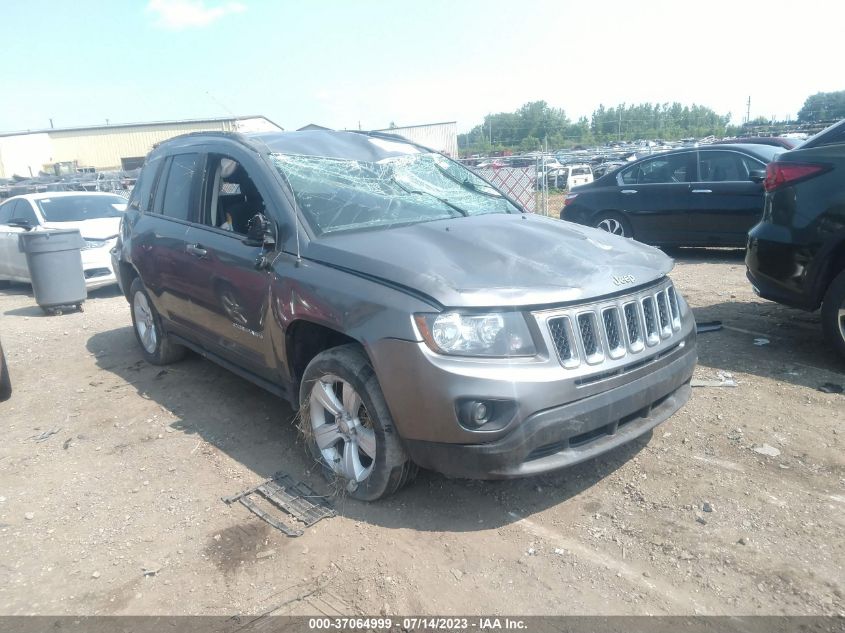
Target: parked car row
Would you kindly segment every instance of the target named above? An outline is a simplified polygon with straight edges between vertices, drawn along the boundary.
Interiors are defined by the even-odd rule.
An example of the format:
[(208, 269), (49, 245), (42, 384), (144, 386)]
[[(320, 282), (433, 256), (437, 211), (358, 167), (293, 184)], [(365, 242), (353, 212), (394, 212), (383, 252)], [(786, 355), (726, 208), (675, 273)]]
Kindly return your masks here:
[(779, 138), (770, 143), (726, 143), (672, 151), (641, 159), (595, 180), (592, 184), (576, 187), (566, 196), (560, 218), (659, 246), (720, 246), (747, 247), (746, 259), (749, 279), (760, 296), (807, 310), (821, 309), (824, 332), (835, 349), (845, 357), (845, 120), (786, 151), (787, 139)]

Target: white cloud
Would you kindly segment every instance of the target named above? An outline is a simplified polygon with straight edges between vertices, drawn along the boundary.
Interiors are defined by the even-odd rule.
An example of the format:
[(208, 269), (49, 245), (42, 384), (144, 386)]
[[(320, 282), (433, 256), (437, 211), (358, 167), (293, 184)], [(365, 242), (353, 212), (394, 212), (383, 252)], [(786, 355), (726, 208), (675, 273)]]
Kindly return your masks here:
[(163, 28), (174, 30), (179, 30), (196, 27), (204, 27), (229, 14), (241, 13), (246, 10), (246, 6), (238, 2), (228, 2), (217, 7), (206, 6), (205, 0), (150, 0), (146, 10), (157, 15), (156, 25)]

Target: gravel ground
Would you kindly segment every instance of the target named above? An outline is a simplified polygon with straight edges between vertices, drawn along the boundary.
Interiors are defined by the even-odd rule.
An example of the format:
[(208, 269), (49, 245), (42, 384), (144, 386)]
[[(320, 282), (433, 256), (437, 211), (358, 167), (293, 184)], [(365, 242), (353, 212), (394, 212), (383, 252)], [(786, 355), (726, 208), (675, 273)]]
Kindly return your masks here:
[(287, 538), (236, 504), (228, 507), (219, 499), (264, 480), (280, 468), (324, 492), (327, 487), (303, 452), (287, 404), (195, 355), (164, 370), (143, 363), (131, 329), (128, 305), (115, 290), (96, 291), (83, 312), (46, 318), (35, 305), (27, 285), (0, 291), (0, 330), (14, 385), (13, 399), (0, 405), (5, 437), (0, 453), (0, 614), (515, 614), (844, 614), (845, 476), (842, 427), (845, 395), (820, 391), (825, 382), (843, 386), (845, 365), (822, 342), (818, 317), (756, 299), (745, 278), (741, 252), (680, 250), (673, 277), (701, 321), (722, 320), (725, 329), (700, 335), (697, 380), (735, 380), (736, 387), (697, 387), (689, 404), (650, 436), (596, 460), (550, 476), (507, 482), (455, 481), (427, 472), (401, 493), (374, 505), (336, 498), (337, 516), (314, 525), (301, 538)]

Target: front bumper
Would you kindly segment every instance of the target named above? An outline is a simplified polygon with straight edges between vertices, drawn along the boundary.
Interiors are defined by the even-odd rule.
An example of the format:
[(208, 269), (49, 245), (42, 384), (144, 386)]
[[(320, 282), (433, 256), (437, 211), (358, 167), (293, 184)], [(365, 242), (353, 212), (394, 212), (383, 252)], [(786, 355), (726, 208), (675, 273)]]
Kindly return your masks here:
[[(609, 329), (598, 328), (602, 346), (609, 355), (585, 355), (584, 333), (597, 332), (590, 327), (582, 328), (580, 339), (571, 329), (565, 338), (571, 344), (561, 347), (561, 328), (552, 336), (552, 322), (559, 326), (563, 317), (573, 324), (583, 316), (611, 313), (645, 303), (669, 286), (665, 283), (584, 305), (533, 312), (532, 327), (536, 327), (538, 355), (532, 358), (490, 359), (450, 357), (434, 353), (422, 342), (383, 339), (367, 348), (395, 425), (410, 455), (419, 465), (451, 475), (484, 478), (501, 478), (529, 475), (565, 467), (611, 449), (651, 429), (674, 413), (689, 398), (689, 382), (697, 359), (695, 325), (690, 309), (678, 294), (680, 318), (655, 339), (649, 337), (647, 346), (636, 346), (627, 334), (625, 351), (609, 344)], [(478, 401), (488, 404), (493, 417), (478, 428), (467, 414)], [(560, 350), (576, 351), (574, 361)], [(627, 319), (623, 328), (629, 335), (633, 330)]]
[(513, 478), (539, 474), (571, 466), (611, 450), (647, 432), (668, 418), (687, 402), (691, 394), (690, 381), (696, 361), (695, 345), (689, 345), (671, 362), (641, 378), (618, 387), (575, 402), (532, 414), (507, 435), (496, 441), (480, 444), (452, 444), (412, 440), (404, 443), (412, 459), (419, 465), (450, 476), (489, 479)]
[(114, 245), (115, 241), (109, 241), (105, 245), (95, 248), (82, 249), (81, 252), (86, 289), (90, 290), (118, 283), (114, 270), (110, 250)]

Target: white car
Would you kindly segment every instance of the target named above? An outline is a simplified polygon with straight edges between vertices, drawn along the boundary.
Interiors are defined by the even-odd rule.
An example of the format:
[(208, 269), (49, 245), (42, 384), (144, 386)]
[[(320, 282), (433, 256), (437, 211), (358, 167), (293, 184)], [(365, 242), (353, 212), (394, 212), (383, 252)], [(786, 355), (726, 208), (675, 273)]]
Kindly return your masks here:
[(126, 208), (126, 199), (116, 194), (89, 192), (48, 192), (11, 197), (0, 205), (0, 281), (12, 281), (31, 283), (25, 255), (19, 248), (19, 234), (29, 231), (40, 231), (54, 229), (78, 229), (86, 244), (81, 253), (86, 286), (89, 290), (117, 283), (110, 256), (110, 250), (116, 243), (121, 218)]
[(568, 166), (567, 184), (566, 188), (570, 190), (575, 186), (592, 183), (594, 178), (591, 166), (588, 164), (572, 164)]

